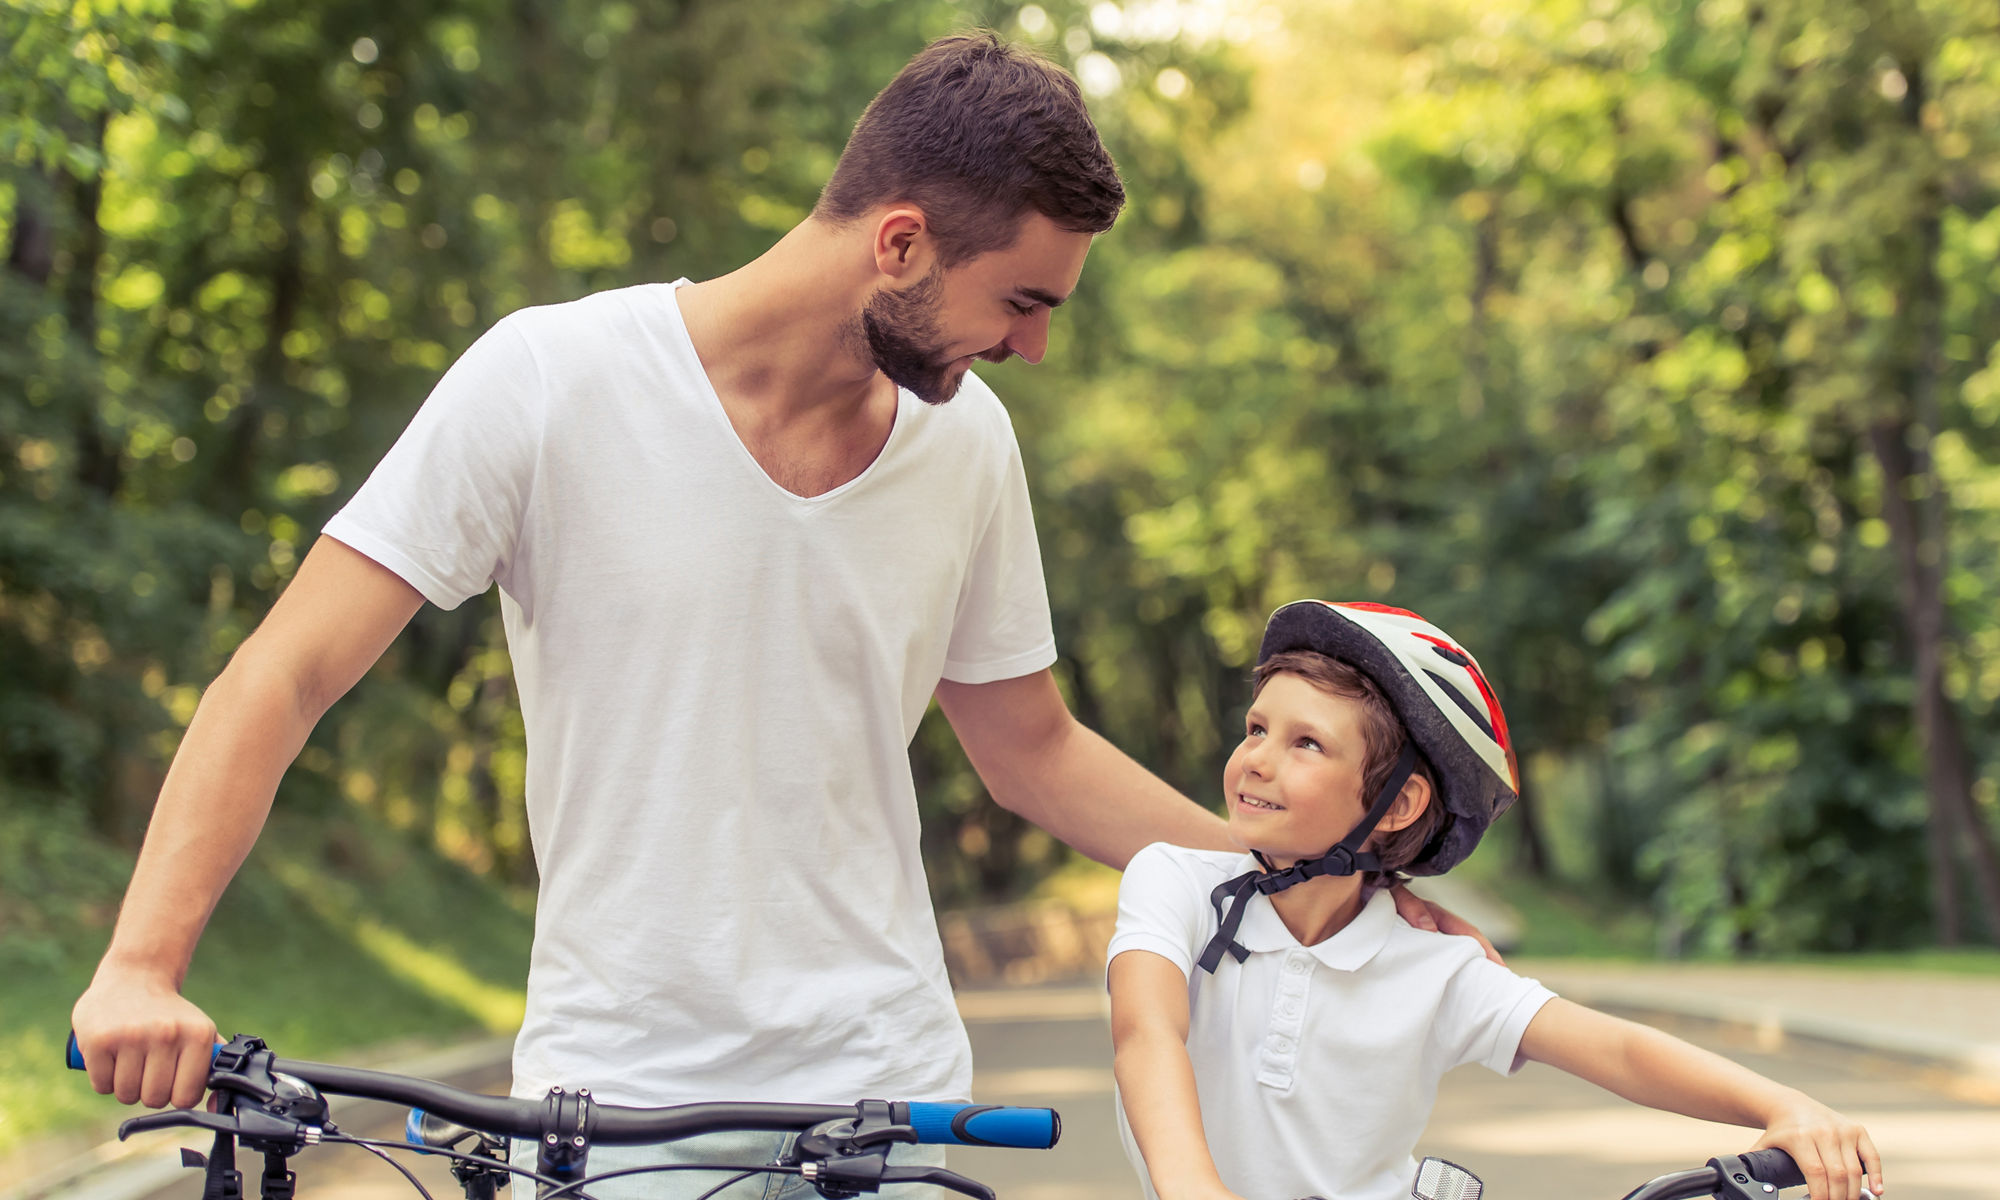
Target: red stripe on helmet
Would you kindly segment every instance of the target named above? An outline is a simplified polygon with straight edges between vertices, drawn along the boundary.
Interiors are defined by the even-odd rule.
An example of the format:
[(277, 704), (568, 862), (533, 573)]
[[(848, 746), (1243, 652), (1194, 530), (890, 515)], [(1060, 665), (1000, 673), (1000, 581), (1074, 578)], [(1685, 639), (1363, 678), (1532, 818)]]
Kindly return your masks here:
[(1425, 620), (1419, 614), (1400, 608), (1373, 602), (1321, 602), (1333, 607), (1343, 607), (1372, 612), (1381, 613), (1405, 617), (1421, 621)]
[[(1518, 770), (1515, 766), (1513, 749), (1505, 717), (1497, 699), (1475, 664), (1464, 667), (1472, 678), (1486, 705), (1496, 740), (1507, 755), (1510, 768), (1514, 773), (1518, 784)], [(1413, 631), (1414, 636), (1463, 656), (1469, 664), (1473, 661), (1470, 655), (1441, 638), (1419, 632)]]

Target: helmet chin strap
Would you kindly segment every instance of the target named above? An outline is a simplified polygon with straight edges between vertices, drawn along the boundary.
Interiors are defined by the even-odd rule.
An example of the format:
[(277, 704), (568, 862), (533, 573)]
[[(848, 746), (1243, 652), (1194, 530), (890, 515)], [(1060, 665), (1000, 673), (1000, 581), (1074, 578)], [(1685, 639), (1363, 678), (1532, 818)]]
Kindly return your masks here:
[(1199, 969), (1213, 974), (1226, 952), (1241, 963), (1250, 952), (1234, 939), (1250, 899), (1255, 893), (1273, 894), (1320, 876), (1342, 877), (1382, 869), (1378, 856), (1360, 848), (1392, 806), (1416, 767), (1417, 752), (1413, 741), (1406, 739), (1394, 768), (1363, 819), (1325, 855), (1278, 870), (1262, 852), (1251, 851), (1262, 868), (1217, 885), (1209, 897), (1217, 913), (1220, 926), (1198, 960)]

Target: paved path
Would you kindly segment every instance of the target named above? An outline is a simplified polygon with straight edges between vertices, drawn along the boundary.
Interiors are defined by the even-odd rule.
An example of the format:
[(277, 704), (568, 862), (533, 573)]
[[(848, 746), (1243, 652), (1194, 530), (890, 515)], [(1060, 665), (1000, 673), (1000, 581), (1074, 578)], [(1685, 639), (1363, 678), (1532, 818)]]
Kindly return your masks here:
[[(1865, 1121), (1887, 1158), (1892, 1196), (1899, 1200), (1992, 1200), (2000, 1173), (2000, 978), (1779, 966), (1615, 965), (1525, 961), (1514, 964), (1574, 998), (1613, 1008), (1648, 1010), (1652, 1021), (1808, 1092)], [(1495, 1200), (1544, 1195), (1617, 1198), (1651, 1176), (1749, 1145), (1748, 1132), (1642, 1110), (1552, 1070), (1532, 1065), (1511, 1081), (1473, 1067), (1449, 1078), (1422, 1148), (1462, 1163), (1484, 1177)], [(1053, 1104), (1064, 1113), (1063, 1144), (1048, 1152), (958, 1150), (953, 1167), (990, 1183), (1008, 1200), (1137, 1200), (1139, 1193), (1120, 1152), (1111, 1109), (1110, 1046), (1101, 993), (1088, 986), (967, 993), (961, 999), (979, 1067), (974, 1092), (982, 1101)], [(301, 1200), (406, 1200), (414, 1194), (394, 1171), (355, 1150), (319, 1150), (302, 1160)], [(458, 1194), (435, 1160), (416, 1160), (439, 1200)], [(156, 1200), (195, 1200), (200, 1176), (189, 1171)], [(59, 1193), (63, 1200), (145, 1200), (138, 1194), (115, 1195), (99, 1187)], [(1729, 1025), (1675, 1014), (1727, 1017)], [(487, 1082), (505, 1086), (497, 1070)]]
[[(1450, 1075), (1419, 1151), (1457, 1161), (1483, 1177), (1494, 1200), (1552, 1195), (1613, 1200), (1658, 1174), (1699, 1165), (1710, 1156), (1743, 1150), (1755, 1140), (1751, 1131), (1641, 1109), (1551, 1068), (1532, 1063), (1511, 1080), (1473, 1066)], [(1891, 1196), (1899, 1200), (1991, 1200), (2000, 1191), (2000, 1104), (1974, 1081), (1902, 1058), (1791, 1036), (1774, 1045), (1769, 1026), (1729, 1025), (1652, 1013), (1646, 1020), (1809, 1093), (1865, 1122), (1886, 1157)], [(954, 1164), (995, 1186), (1004, 1200), (1136, 1200), (1111, 1117), (1110, 1071), (1077, 1064), (1108, 1063), (1109, 1037), (1094, 988), (968, 996), (964, 1005), (981, 1069), (978, 1094), (984, 1100), (1031, 1102), (1038, 1093), (1064, 1112), (1064, 1144), (1044, 1155), (969, 1150), (954, 1152)]]
[(2000, 1102), (2000, 976), (1876, 970), (1797, 964), (1740, 964), (1616, 963), (1525, 959), (1512, 964), (1520, 973), (1538, 977), (1559, 993), (1588, 1004), (1720, 1019), (1757, 1029), (1764, 1048), (1775, 1049), (1788, 1037), (1803, 1037), (1927, 1060), (1976, 1081)]

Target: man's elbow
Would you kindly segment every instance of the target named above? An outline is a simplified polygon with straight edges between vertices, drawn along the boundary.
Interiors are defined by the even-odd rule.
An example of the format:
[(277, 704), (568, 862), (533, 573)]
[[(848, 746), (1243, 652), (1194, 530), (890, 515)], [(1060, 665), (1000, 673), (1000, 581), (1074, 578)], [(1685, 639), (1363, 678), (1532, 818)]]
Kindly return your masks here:
[(208, 691), (229, 697), (233, 704), (255, 706), (253, 710), (276, 714), (307, 727), (313, 727), (344, 691), (309, 663), (285, 653), (273, 638), (262, 638), (255, 631), (238, 649)]

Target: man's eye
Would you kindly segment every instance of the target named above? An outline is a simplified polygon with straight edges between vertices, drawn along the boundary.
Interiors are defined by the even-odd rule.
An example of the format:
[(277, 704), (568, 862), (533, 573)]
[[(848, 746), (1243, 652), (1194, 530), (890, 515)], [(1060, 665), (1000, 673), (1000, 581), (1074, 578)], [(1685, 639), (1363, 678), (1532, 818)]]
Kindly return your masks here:
[(1011, 300), (1007, 302), (1009, 307), (1014, 311), (1016, 315), (1025, 316), (1033, 311), (1033, 305), (1024, 305), (1018, 302)]

